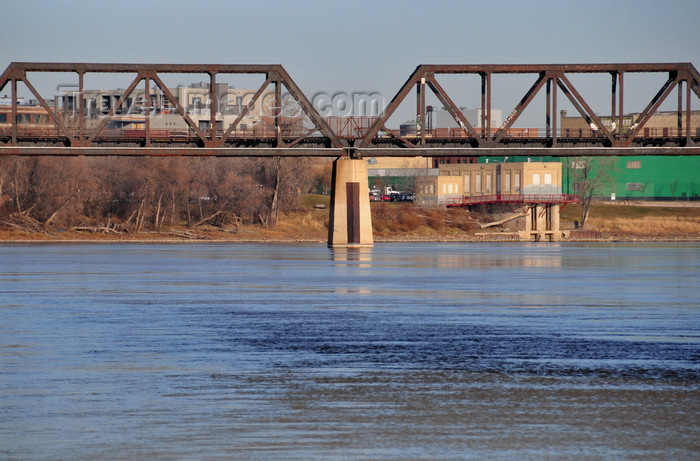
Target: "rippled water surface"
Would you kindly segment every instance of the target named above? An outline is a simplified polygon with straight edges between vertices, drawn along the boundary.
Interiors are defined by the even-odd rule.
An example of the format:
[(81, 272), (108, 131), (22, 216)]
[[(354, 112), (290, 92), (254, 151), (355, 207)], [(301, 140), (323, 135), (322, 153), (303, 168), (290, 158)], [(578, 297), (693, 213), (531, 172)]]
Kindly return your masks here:
[(322, 245), (185, 244), (175, 245), (101, 244), (0, 245), (0, 459), (157, 460), (192, 459), (292, 460), (575, 459), (699, 459), (700, 430), (700, 244), (502, 244), (380, 244), (368, 250), (331, 250)]

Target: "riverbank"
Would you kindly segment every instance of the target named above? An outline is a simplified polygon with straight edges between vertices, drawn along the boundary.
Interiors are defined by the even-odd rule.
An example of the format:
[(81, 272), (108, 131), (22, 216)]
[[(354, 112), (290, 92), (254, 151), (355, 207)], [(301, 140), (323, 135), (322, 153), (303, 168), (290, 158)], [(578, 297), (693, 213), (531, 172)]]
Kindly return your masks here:
[[(278, 223), (272, 226), (246, 225), (219, 227), (205, 225), (194, 228), (183, 226), (136, 232), (86, 226), (72, 229), (49, 229), (33, 230), (23, 229), (6, 224), (0, 227), (0, 243), (45, 242), (119, 242), (170, 243), (193, 242), (237, 242), (322, 243), (327, 241), (328, 209), (310, 207), (281, 217)], [(580, 218), (580, 206), (568, 204), (560, 213), (561, 230), (574, 231), (570, 240), (627, 241), (700, 241), (700, 207), (675, 204), (645, 203), (627, 204), (595, 204), (584, 232), (575, 232), (576, 223)], [(375, 242), (472, 242), (513, 240), (507, 229), (499, 226), (482, 228), (491, 219), (486, 215), (464, 209), (422, 209), (409, 204), (377, 203), (372, 206), (374, 236)]]

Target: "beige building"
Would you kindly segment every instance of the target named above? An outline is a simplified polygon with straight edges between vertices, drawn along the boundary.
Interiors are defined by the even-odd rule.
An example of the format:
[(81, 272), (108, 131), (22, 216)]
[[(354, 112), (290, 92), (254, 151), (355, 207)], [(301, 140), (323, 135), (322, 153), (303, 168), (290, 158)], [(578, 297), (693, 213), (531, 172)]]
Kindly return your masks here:
[[(643, 137), (668, 137), (685, 136), (685, 113), (682, 114), (682, 121), (684, 125), (679, 134), (678, 127), (678, 114), (675, 110), (665, 112), (658, 112), (651, 116), (639, 133)], [(560, 113), (560, 123), (561, 137), (589, 137), (596, 134), (597, 127), (588, 123), (577, 112), (575, 116), (568, 116), (567, 111), (563, 110)], [(700, 136), (700, 111), (691, 111), (690, 124), (691, 136)], [(614, 133), (619, 133), (619, 116), (613, 120), (610, 116), (601, 116), (600, 120), (606, 129)], [(631, 129), (639, 113), (623, 115), (623, 132)]]
[(386, 170), (403, 169), (417, 169), (430, 168), (432, 164), (432, 159), (425, 157), (378, 157), (374, 158), (367, 158), (367, 162), (370, 169), (382, 169)]
[(438, 176), (430, 176), (419, 178), (417, 192), (419, 204), (430, 206), (444, 205), (466, 197), (475, 197), (499, 194), (508, 195), (549, 195), (562, 193), (562, 167), (560, 162), (519, 162), (513, 163), (444, 164), (438, 167)]
[(508, 228), (518, 232), (520, 237), (530, 240), (558, 240), (566, 236), (559, 230), (559, 212), (560, 204), (569, 201), (569, 197), (562, 195), (562, 165), (558, 162), (516, 162), (508, 163), (452, 164), (440, 165), (438, 176), (430, 176), (418, 178), (416, 203), (421, 206), (466, 206), (489, 205), (491, 213), (509, 221)]
[[(211, 124), (210, 112), (212, 107), (209, 83), (196, 83), (188, 86), (181, 86), (169, 89), (178, 103), (199, 129), (208, 130)], [(216, 128), (220, 130), (227, 129), (238, 117), (254, 95), (255, 90), (229, 87), (227, 83), (216, 84), (214, 91), (216, 102)], [(177, 110), (160, 88), (154, 87), (149, 92), (149, 100), (150, 128), (155, 130), (188, 131), (188, 126), (185, 120), (178, 114)], [(146, 97), (144, 88), (135, 88), (110, 121), (107, 129), (141, 130), (145, 128)], [(109, 113), (112, 108), (116, 107), (124, 90), (84, 90), (82, 95), (87, 128), (97, 126), (101, 118)], [(251, 108), (238, 126), (238, 130), (250, 130), (266, 116), (271, 115), (274, 108), (274, 91), (268, 90), (262, 94), (255, 106)], [(64, 116), (75, 115), (77, 111), (77, 92), (64, 92), (60, 97), (60, 103)]]

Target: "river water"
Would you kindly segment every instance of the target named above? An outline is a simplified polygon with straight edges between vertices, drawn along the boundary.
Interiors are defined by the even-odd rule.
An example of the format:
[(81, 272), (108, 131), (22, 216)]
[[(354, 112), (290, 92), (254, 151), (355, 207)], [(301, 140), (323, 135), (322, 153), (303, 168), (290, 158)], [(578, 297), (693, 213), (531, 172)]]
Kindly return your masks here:
[(368, 250), (331, 250), (322, 245), (228, 244), (118, 244), (9, 244), (0, 246), (0, 459), (214, 460), (657, 459), (699, 459), (700, 437), (700, 244), (379, 244)]

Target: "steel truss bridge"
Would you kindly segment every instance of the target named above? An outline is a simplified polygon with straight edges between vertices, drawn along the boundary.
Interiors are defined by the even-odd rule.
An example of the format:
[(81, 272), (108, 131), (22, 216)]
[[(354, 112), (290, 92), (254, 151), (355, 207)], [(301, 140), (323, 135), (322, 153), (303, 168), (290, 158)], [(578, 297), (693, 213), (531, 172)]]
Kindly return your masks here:
[[(691, 126), (691, 102), (700, 98), (700, 74), (691, 63), (510, 65), (419, 65), (409, 77), (380, 116), (373, 118), (369, 124), (351, 134), (334, 132), (281, 65), (213, 65), (58, 63), (35, 63), (13, 62), (0, 76), (0, 92), (10, 86), (11, 100), (4, 123), (0, 123), (0, 155), (129, 156), (232, 156), (387, 157), (397, 156), (462, 157), (523, 155), (533, 156), (650, 155), (700, 155), (700, 138), (697, 126)], [(83, 95), (86, 75), (95, 74), (126, 74), (131, 83), (121, 93), (115, 104), (92, 125), (88, 127), (84, 99), (78, 96), (70, 112), (42, 96), (33, 82), (58, 73), (77, 75), (77, 95)], [(454, 101), (465, 95), (449, 95), (438, 79), (445, 75), (480, 78), (481, 127), (489, 126), (495, 89), (491, 78), (504, 74), (521, 74), (533, 82), (497, 130), (471, 126)], [(255, 75), (264, 81), (247, 104), (240, 107), (236, 119), (225, 129), (217, 126), (217, 79), (231, 75)], [(163, 80), (165, 74), (209, 75), (209, 122), (206, 127), (197, 124)], [(607, 116), (619, 129), (607, 126), (570, 80), (573, 74), (601, 74), (610, 76), (610, 112)], [(659, 88), (650, 88), (648, 94), (653, 95), (631, 125), (624, 125), (625, 76), (638, 73), (662, 75), (665, 79)], [(545, 130), (535, 136), (511, 136), (513, 125), (539, 92), (545, 92)], [(125, 106), (137, 89), (143, 88), (143, 103), (140, 109), (146, 127), (139, 133), (116, 132), (107, 126)], [(158, 111), (150, 97), (153, 85), (189, 128), (183, 133), (151, 129), (149, 121)], [(23, 107), (18, 102), (18, 84), (23, 85), (48, 115), (52, 129), (30, 128), (17, 122)], [(646, 136), (644, 129), (647, 122), (677, 90), (677, 122), (672, 135)], [(557, 125), (557, 107), (562, 93), (585, 121), (595, 127), (595, 131), (565, 136)], [(387, 128), (388, 120), (413, 90), (416, 98), (416, 133), (408, 136)], [(433, 93), (459, 126), (458, 132), (440, 133), (425, 126), (429, 110), (425, 103), (428, 90)], [(269, 129), (255, 131), (243, 128), (242, 121), (264, 94), (274, 94), (274, 101), (265, 123)], [(282, 97), (283, 88), (294, 99), (297, 113), (293, 121), (284, 111)]]

